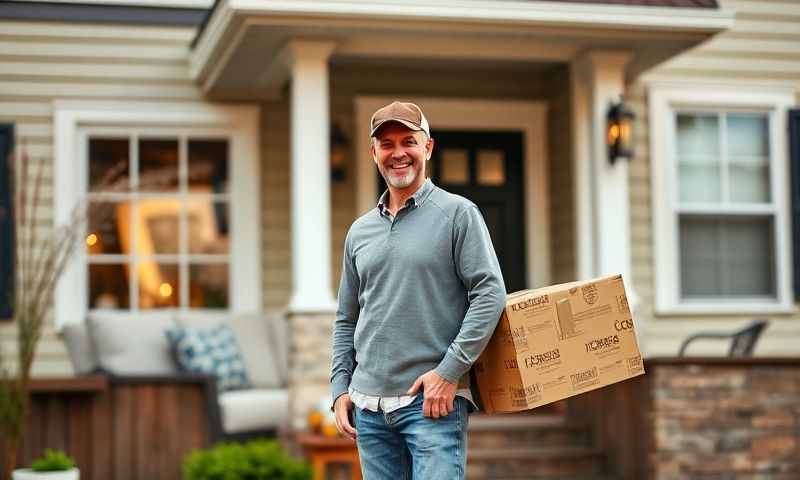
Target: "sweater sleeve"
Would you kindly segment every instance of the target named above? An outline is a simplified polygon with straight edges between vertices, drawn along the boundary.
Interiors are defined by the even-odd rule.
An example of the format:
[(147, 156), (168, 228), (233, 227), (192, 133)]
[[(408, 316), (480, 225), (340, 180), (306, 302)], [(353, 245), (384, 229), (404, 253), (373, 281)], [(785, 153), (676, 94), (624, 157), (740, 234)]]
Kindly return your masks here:
[(332, 397), (333, 403), (340, 396), (347, 392), (355, 366), (354, 334), (360, 308), (358, 299), (359, 287), (359, 280), (352, 255), (350, 238), (349, 234), (345, 241), (342, 271), (339, 285), (338, 298), (338, 306), (333, 330), (332, 363), (330, 378), (332, 389)]
[(504, 282), (499, 264), (488, 229), (478, 208), (473, 203), (454, 217), (454, 260), (457, 273), (467, 292), (469, 305), (458, 334), (448, 348), (444, 357), (435, 370), (442, 378), (455, 384), (467, 372), (483, 351), (493, 334), (505, 304), (506, 294)]

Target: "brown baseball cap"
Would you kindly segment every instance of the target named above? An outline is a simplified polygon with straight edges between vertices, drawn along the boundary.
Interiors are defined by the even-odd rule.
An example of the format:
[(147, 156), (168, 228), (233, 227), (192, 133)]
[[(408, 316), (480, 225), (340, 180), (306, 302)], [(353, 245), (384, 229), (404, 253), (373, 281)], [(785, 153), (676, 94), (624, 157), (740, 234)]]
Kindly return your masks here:
[(396, 101), (377, 110), (373, 115), (370, 122), (370, 137), (374, 136), (379, 128), (387, 122), (397, 122), (402, 124), (408, 128), (415, 131), (424, 131), (430, 138), (429, 124), (420, 107), (413, 103)]

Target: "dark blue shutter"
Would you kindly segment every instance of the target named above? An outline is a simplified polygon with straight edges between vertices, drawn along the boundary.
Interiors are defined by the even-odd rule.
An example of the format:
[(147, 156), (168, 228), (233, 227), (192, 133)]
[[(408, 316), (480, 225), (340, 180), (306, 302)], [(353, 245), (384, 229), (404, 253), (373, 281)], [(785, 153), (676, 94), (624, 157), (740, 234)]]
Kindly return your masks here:
[(794, 291), (796, 300), (800, 300), (800, 109), (789, 110), (790, 157), (791, 187), (791, 202), (792, 232), (794, 279)]
[(14, 229), (12, 196), (11, 161), (10, 157), (14, 144), (14, 127), (10, 124), (0, 124), (0, 320), (10, 319), (12, 315), (12, 299), (14, 284)]

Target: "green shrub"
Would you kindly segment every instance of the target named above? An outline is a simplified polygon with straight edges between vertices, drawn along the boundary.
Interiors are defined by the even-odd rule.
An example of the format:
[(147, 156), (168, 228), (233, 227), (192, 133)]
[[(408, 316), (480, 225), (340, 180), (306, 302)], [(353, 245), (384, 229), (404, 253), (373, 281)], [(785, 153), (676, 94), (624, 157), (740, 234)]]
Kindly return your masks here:
[(60, 471), (65, 471), (75, 468), (74, 460), (63, 452), (58, 450), (46, 449), (45, 450), (44, 456), (33, 461), (31, 465), (32, 470), (39, 472)]
[(194, 451), (184, 458), (182, 467), (184, 480), (311, 480), (312, 476), (311, 468), (303, 461), (292, 458), (275, 440), (254, 440), (244, 444), (226, 443), (220, 443), (207, 450)]

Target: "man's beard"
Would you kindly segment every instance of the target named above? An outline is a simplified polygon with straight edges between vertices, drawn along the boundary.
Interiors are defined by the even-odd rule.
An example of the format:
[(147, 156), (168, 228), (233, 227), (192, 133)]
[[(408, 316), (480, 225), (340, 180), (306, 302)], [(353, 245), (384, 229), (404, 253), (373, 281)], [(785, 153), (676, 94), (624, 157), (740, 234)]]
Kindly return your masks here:
[(392, 168), (387, 166), (384, 170), (384, 180), (392, 187), (398, 189), (402, 189), (411, 185), (417, 177), (418, 171), (414, 169), (416, 161), (409, 165), (407, 174), (400, 175), (393, 173)]

